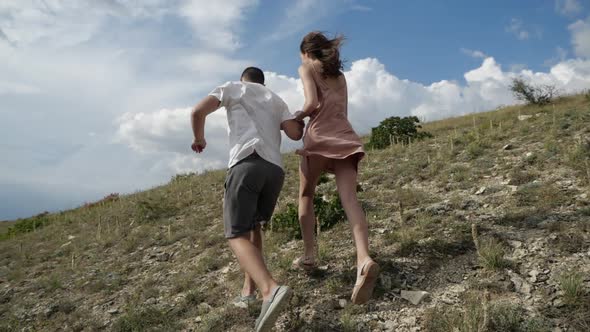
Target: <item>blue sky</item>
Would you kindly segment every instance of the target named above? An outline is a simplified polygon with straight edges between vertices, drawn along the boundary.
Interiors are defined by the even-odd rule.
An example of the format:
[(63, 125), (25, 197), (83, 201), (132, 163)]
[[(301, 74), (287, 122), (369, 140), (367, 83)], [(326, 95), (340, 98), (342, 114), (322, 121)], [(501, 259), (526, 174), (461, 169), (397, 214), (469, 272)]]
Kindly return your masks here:
[[(364, 134), (388, 115), (415, 115), (427, 120), (485, 110), (516, 102), (507, 88), (512, 78), (520, 76), (534, 84), (554, 84), (565, 94), (590, 88), (590, 0), (465, 1), (291, 0), (152, 0), (140, 1), (109, 0), (97, 1), (63, 0), (3, 0), (0, 4), (0, 220), (24, 217), (46, 210), (54, 211), (73, 207), (114, 192), (127, 193), (167, 182), (175, 174), (224, 167), (227, 160), (226, 120), (223, 111), (215, 112), (208, 121), (207, 136), (210, 148), (205, 155), (194, 156), (188, 148), (192, 138), (188, 120), (189, 108), (211, 89), (226, 80), (237, 79), (244, 66), (257, 65), (266, 70), (269, 87), (278, 92), (295, 112), (303, 103), (301, 86), (297, 76), (299, 41), (306, 32), (316, 30), (345, 34), (347, 41), (341, 53), (346, 60), (345, 73), (349, 83), (349, 117), (356, 130)], [(285, 152), (301, 143), (285, 142)]]

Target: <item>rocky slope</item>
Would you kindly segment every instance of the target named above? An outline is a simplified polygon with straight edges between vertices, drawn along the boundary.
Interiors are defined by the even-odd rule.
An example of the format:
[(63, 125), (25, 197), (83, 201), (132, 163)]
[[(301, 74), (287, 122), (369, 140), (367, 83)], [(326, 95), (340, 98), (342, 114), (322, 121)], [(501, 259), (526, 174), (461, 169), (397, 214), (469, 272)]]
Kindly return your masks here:
[[(563, 98), (546, 107), (518, 106), (426, 124), (425, 129), (435, 134), (433, 139), (371, 152), (361, 165), (361, 197), (370, 225), (371, 250), (383, 269), (374, 298), (365, 306), (352, 306), (349, 299), (355, 277), (353, 243), (346, 222), (321, 232), (318, 242), (320, 267), (310, 275), (290, 269), (291, 261), (301, 253), (301, 242), (271, 229), (265, 233), (265, 253), (274, 276), (296, 289), (291, 309), (279, 318), (277, 331), (590, 331), (590, 314), (590, 99), (585, 94)], [(222, 236), (221, 207), (224, 170), (199, 175), (177, 176), (167, 185), (131, 195), (111, 197), (78, 209), (36, 217), (32, 232), (10, 235), (0, 243), (0, 331), (102, 330), (123, 331), (159, 330), (226, 331), (250, 331), (259, 307), (237, 308), (229, 302), (240, 290), (242, 276)], [(278, 213), (297, 198), (297, 157), (287, 154), (287, 180), (277, 209)], [(333, 180), (321, 185), (326, 192), (334, 189)], [(413, 304), (410, 295), (420, 295), (419, 303)]]

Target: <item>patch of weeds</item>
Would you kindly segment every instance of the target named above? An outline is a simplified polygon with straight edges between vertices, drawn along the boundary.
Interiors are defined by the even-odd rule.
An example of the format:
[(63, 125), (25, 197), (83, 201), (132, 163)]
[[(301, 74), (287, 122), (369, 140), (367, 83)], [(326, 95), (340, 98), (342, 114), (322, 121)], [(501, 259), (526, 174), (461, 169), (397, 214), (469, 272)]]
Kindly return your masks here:
[(201, 274), (210, 272), (215, 271), (219, 269), (227, 264), (230, 259), (213, 251), (215, 250), (207, 250), (201, 254), (201, 257), (196, 265), (196, 272)]
[(545, 139), (544, 143), (544, 147), (546, 152), (549, 156), (555, 156), (559, 154), (560, 150), (560, 148), (555, 138), (550, 136)]
[(468, 180), (469, 178), (469, 169), (467, 166), (461, 165), (455, 165), (450, 169), (450, 173), (453, 181), (458, 182), (463, 182)]
[(58, 301), (57, 305), (58, 311), (63, 313), (67, 315), (75, 311), (76, 309), (76, 305), (71, 300), (67, 299), (63, 299), (59, 301)]
[(515, 169), (510, 175), (510, 180), (508, 184), (511, 185), (516, 185), (518, 186), (523, 185), (529, 183), (533, 181), (537, 178), (537, 175), (531, 172), (525, 171), (519, 169)]
[(247, 311), (229, 304), (228, 306), (224, 307), (219, 310), (215, 310), (204, 316), (200, 327), (202, 331), (227, 331), (236, 326), (246, 323), (249, 325), (252, 320)]
[(172, 284), (173, 284), (172, 292), (175, 294), (187, 291), (194, 287), (196, 282), (202, 274), (194, 270), (188, 272), (182, 272), (177, 274), (172, 278), (173, 280)]
[(346, 332), (356, 332), (358, 323), (357, 322), (351, 314), (347, 312), (343, 312), (340, 316), (341, 331)]
[(519, 224), (525, 221), (528, 215), (527, 211), (523, 211), (520, 210), (516, 211), (509, 211), (507, 212), (498, 219), (497, 223), (501, 225), (510, 225)]
[(386, 235), (386, 239), (391, 243), (395, 243), (399, 244), (399, 255), (404, 256), (408, 256), (412, 254), (418, 246), (418, 241), (423, 238), (424, 234), (416, 227), (403, 227)]
[(590, 206), (585, 206), (587, 207), (583, 207), (578, 210), (578, 213), (583, 216), (590, 216)]
[(478, 251), (479, 261), (481, 265), (485, 268), (489, 270), (498, 270), (508, 266), (508, 262), (504, 258), (505, 253), (503, 245), (497, 240), (493, 238), (485, 238), (480, 241)]
[(555, 208), (561, 205), (566, 201), (567, 197), (551, 184), (530, 183), (519, 188), (515, 195), (516, 203), (518, 207), (534, 207), (540, 210), (546, 210), (551, 208)]
[(137, 201), (135, 208), (135, 216), (138, 221), (143, 222), (149, 222), (159, 220), (163, 218), (174, 216), (178, 211), (178, 209), (167, 201), (164, 197), (153, 197), (149, 196)]
[(429, 332), (461, 332), (486, 331), (519, 332), (546, 332), (550, 331), (546, 324), (541, 320), (533, 318), (527, 318), (523, 309), (515, 304), (503, 302), (491, 303), (488, 304), (487, 322), (485, 322), (485, 304), (480, 294), (473, 293), (467, 295), (465, 302), (462, 307), (446, 306), (441, 306), (430, 309), (426, 312), (425, 319), (425, 329)]
[(556, 247), (562, 252), (571, 254), (583, 251), (588, 248), (589, 245), (582, 234), (577, 230), (573, 230), (565, 232), (561, 232), (556, 239), (557, 243)]
[(50, 223), (50, 218), (48, 212), (44, 212), (30, 218), (22, 219), (15, 222), (14, 225), (10, 226), (7, 231), (3, 236), (6, 240), (14, 236), (35, 231), (45, 226)]
[(486, 150), (490, 147), (489, 143), (483, 140), (474, 140), (466, 146), (465, 150), (469, 159), (473, 160), (476, 159), (484, 154)]
[(40, 282), (39, 286), (49, 292), (53, 292), (57, 290), (64, 288), (60, 279), (62, 277), (57, 274), (53, 273), (48, 276), (41, 279)]
[(584, 278), (582, 274), (575, 271), (570, 271), (572, 272), (567, 272), (560, 276), (559, 281), (559, 288), (563, 291), (564, 295), (564, 299), (567, 304), (574, 305), (579, 305), (585, 292), (584, 287)]
[(0, 332), (8, 332), (21, 331), (24, 326), (22, 325), (21, 320), (14, 316), (10, 315), (6, 316), (2, 314), (2, 318), (0, 321)]
[(114, 322), (112, 330), (118, 332), (127, 332), (144, 331), (149, 329), (154, 330), (162, 330), (166, 331), (179, 330), (183, 327), (179, 323), (164, 310), (158, 309), (154, 307), (140, 308), (132, 307), (128, 310)]
[[(318, 186), (318, 190), (315, 195), (313, 200), (315, 217), (320, 224), (321, 230), (327, 230), (346, 219), (346, 215), (342, 206), (338, 193), (333, 190), (328, 190), (324, 193)], [(274, 214), (270, 226), (273, 231), (278, 231), (287, 234), (290, 239), (301, 239), (301, 235), (297, 205), (292, 203), (288, 203), (285, 210)], [(357, 187), (358, 192), (361, 188)]]

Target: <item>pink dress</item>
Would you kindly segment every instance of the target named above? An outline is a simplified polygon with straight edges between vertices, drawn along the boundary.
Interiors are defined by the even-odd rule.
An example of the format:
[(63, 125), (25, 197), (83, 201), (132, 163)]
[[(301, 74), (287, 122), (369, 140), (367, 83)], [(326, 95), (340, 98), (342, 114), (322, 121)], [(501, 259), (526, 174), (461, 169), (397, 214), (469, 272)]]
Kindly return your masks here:
[[(352, 127), (347, 118), (347, 87), (345, 83), (341, 87), (334, 89), (330, 88), (326, 82), (318, 72), (312, 62), (313, 72), (313, 77), (317, 87), (317, 93), (320, 104), (319, 108), (312, 113), (308, 122), (303, 140), (304, 147), (296, 152), (302, 156), (302, 170), (305, 172), (307, 164), (311, 156), (321, 156), (332, 159), (344, 159), (354, 155), (357, 164), (363, 158), (365, 154), (361, 140)], [(326, 171), (333, 172), (333, 167), (331, 164)]]

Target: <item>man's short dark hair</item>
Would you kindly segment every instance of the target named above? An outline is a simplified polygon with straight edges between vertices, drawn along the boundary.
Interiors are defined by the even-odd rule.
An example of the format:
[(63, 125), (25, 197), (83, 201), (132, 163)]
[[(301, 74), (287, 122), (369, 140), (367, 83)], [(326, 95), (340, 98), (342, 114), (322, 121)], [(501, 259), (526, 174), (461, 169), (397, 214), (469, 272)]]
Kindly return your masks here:
[(241, 80), (242, 79), (249, 82), (258, 83), (264, 85), (265, 78), (262, 70), (256, 67), (247, 67), (243, 72), (241, 76)]

